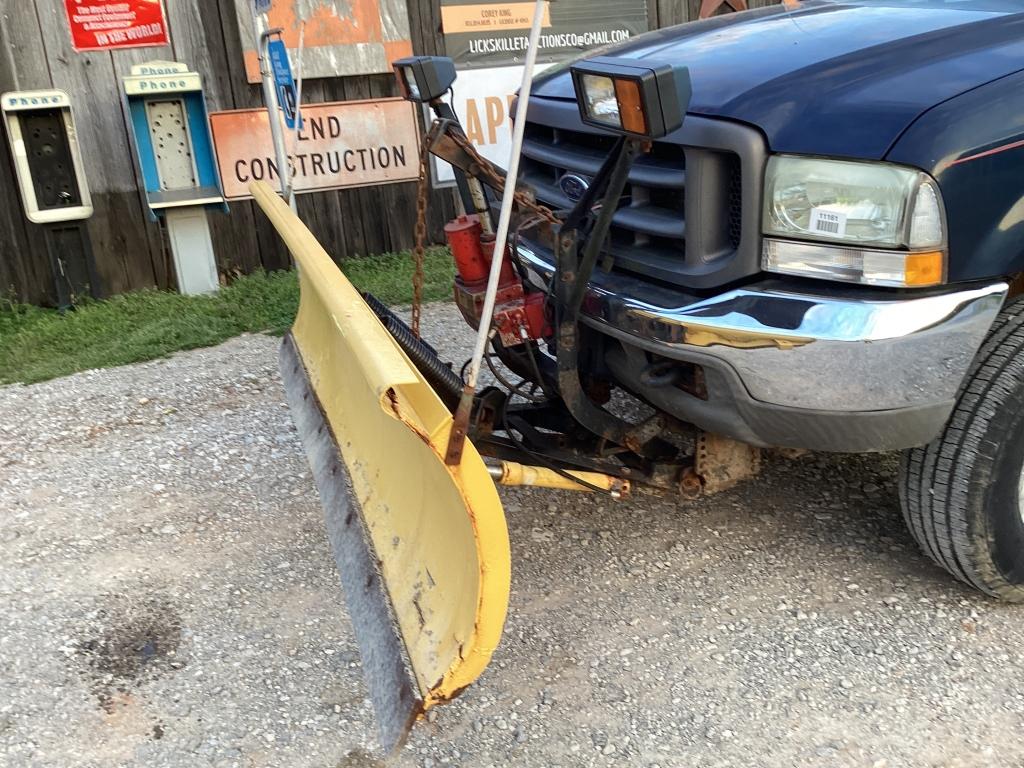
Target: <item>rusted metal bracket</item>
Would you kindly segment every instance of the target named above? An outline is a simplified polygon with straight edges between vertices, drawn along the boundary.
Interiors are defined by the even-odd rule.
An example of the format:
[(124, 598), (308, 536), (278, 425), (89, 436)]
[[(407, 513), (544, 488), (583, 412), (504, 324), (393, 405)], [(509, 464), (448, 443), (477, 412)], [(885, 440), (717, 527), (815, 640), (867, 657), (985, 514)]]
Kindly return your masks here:
[(446, 451), (445, 462), (447, 466), (457, 466), (461, 464), (468, 432), (475, 399), (475, 387), (466, 384), (464, 387), (460, 401), (454, 415), (453, 424)]
[(693, 497), (702, 494), (714, 494), (728, 490), (747, 480), (753, 479), (760, 474), (762, 463), (761, 449), (720, 436), (701, 432), (696, 441), (693, 468), (686, 471), (680, 482), (680, 490), (685, 496)]
[[(451, 122), (437, 120), (428, 134), (427, 140), (430, 145), (430, 152), (440, 159), (448, 163), (471, 178), (475, 178), (499, 194), (504, 192), (506, 173), (482, 156)], [(518, 208), (529, 212), (549, 224), (560, 224), (559, 220), (552, 210), (538, 203), (532, 189), (528, 185), (518, 184), (515, 199)]]
[[(575, 419), (591, 433), (639, 454), (645, 453), (645, 445), (638, 427), (603, 409), (591, 400), (581, 382), (579, 368), (581, 341), (579, 316), (589, 281), (604, 245), (635, 158), (644, 148), (639, 140), (622, 138), (609, 156), (594, 180), (594, 184), (568, 216), (558, 236), (555, 249), (556, 269), (553, 289), (557, 298), (557, 359), (559, 392), (566, 406)], [(591, 221), (592, 209), (599, 200), (598, 194), (602, 194), (600, 209), (595, 218)], [(580, 254), (581, 234), (586, 238)]]
[[(450, 123), (446, 121), (436, 121), (428, 134), (427, 139), (430, 144), (432, 154), (445, 161), (468, 175), (480, 175), (480, 169), (476, 160), (466, 149), (453, 139), (449, 129)], [(496, 169), (501, 178), (504, 179), (504, 173)]]

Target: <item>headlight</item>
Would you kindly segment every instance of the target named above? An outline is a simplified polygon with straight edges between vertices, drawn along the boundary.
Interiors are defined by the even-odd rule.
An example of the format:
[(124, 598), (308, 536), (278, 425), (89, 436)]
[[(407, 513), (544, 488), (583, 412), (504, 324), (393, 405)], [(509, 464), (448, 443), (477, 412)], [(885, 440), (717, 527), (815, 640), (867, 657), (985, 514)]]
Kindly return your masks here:
[(648, 139), (659, 139), (681, 127), (691, 94), (691, 88), (688, 68), (626, 58), (596, 57), (573, 64), (571, 68), (581, 117), (585, 123), (608, 130)]
[[(594, 120), (614, 129), (619, 129), (623, 127), (622, 113), (616, 91), (615, 83), (611, 78), (599, 75), (585, 74), (581, 79), (583, 94), (583, 108), (586, 114)], [(645, 121), (642, 114), (628, 113), (627, 120), (635, 120), (634, 128), (641, 132), (645, 130)]]
[(443, 97), (455, 82), (457, 74), (453, 60), (446, 57), (424, 56), (403, 58), (392, 63), (401, 93), (407, 100), (419, 103), (427, 103)]
[(415, 79), (415, 74), (412, 67), (405, 67), (399, 70), (401, 74), (401, 81), (405, 83), (409, 99), (416, 102), (422, 101), (422, 97), (418, 86)]
[[(943, 282), (945, 270), (945, 227), (941, 196), (933, 179), (917, 170), (891, 164), (829, 160), (777, 155), (769, 160), (766, 178), (764, 222), (765, 241), (763, 267), (771, 271), (886, 286), (925, 286)], [(836, 244), (832, 246), (787, 242), (792, 240)]]

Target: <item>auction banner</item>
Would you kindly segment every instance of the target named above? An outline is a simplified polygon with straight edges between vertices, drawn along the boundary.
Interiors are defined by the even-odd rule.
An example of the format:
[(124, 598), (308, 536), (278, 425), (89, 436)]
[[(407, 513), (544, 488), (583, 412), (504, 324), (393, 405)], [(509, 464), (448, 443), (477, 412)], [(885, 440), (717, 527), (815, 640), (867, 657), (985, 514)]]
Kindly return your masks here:
[[(453, 90), (453, 106), (465, 129), (468, 137), (484, 157), (501, 167), (507, 167), (512, 145), (509, 109), (521, 84), (534, 2), (477, 3), (464, 0), (442, 0), (442, 16), (447, 54), (455, 59), (460, 74)], [(554, 65), (612, 43), (625, 41), (648, 30), (647, 0), (558, 0), (547, 4), (538, 54), (537, 75)], [(451, 186), (455, 177), (451, 166), (434, 158), (433, 179), (435, 186)]]
[[(508, 166), (512, 145), (512, 126), (510, 110), (522, 81), (523, 67), (512, 66), (469, 70), (461, 72), (453, 90), (452, 105), (462, 124), (469, 140), (484, 157), (502, 169)], [(455, 182), (454, 171), (449, 164), (433, 156), (433, 181), (435, 187), (452, 186)], [(538, 64), (536, 70), (538, 76), (553, 64)], [(432, 120), (432, 113), (427, 119)]]
[[(481, 3), (474, 0), (441, 0), (441, 10), (446, 50), (460, 68), (489, 68), (521, 64), (525, 58), (535, 2), (525, 0), (503, 2)], [(647, 0), (559, 0), (546, 4), (538, 58), (539, 63), (557, 63), (605, 45), (621, 42), (648, 31)]]
[(65, 0), (65, 7), (70, 28), (73, 48), (79, 52), (141, 47), (156, 47), (169, 45), (168, 27), (162, 0), (119, 0), (115, 3), (102, 0)]
[[(297, 132), (289, 132), (286, 138), (294, 188), (298, 194), (418, 180), (419, 176), (419, 136), (414, 106), (403, 98), (302, 105), (303, 128)], [(250, 198), (249, 184), (257, 180), (279, 185), (279, 174), (267, 111), (263, 109), (211, 112), (210, 121), (225, 196), (229, 201)]]

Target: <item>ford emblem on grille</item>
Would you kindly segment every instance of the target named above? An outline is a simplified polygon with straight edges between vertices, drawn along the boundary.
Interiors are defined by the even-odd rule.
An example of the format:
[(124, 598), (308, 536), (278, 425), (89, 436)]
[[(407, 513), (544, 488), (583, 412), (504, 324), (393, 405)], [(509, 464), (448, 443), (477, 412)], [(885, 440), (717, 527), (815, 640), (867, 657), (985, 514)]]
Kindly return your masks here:
[(558, 185), (562, 192), (572, 201), (577, 202), (583, 197), (591, 185), (591, 180), (583, 176), (572, 173), (567, 173), (558, 180)]

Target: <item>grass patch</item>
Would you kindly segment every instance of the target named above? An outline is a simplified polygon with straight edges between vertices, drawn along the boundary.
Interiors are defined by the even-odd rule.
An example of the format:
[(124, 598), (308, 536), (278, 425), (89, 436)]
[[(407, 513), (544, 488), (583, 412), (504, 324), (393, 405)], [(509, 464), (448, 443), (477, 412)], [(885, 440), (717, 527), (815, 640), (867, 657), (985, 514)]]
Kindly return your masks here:
[[(412, 304), (413, 259), (409, 252), (348, 260), (344, 264), (344, 271), (349, 280), (362, 291), (368, 291), (387, 305)], [(434, 248), (427, 251), (424, 267), (424, 301), (435, 301), (452, 298), (455, 268), (448, 248)]]
[[(186, 297), (170, 292), (144, 291), (88, 303), (63, 315), (56, 311), (21, 305), (0, 305), (0, 384), (39, 382), (83, 370), (116, 366), (155, 359), (179, 351), (215, 345), (243, 333), (284, 333), (294, 320), (300, 296), (295, 272), (259, 273), (237, 279), (214, 297)], [(350, 259), (344, 264), (344, 272), (359, 290), (369, 291), (388, 304), (411, 303), (413, 263), (409, 253)], [(424, 300), (436, 300), (450, 296), (454, 268), (447, 250), (440, 247), (427, 252)]]

